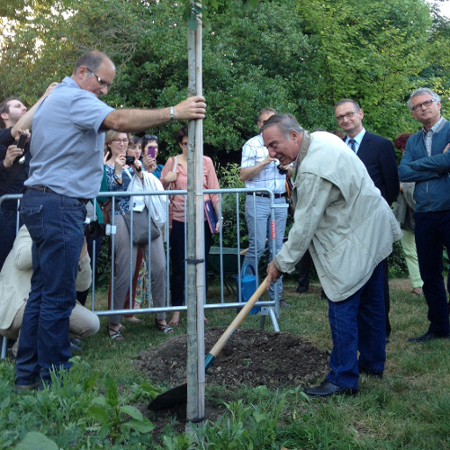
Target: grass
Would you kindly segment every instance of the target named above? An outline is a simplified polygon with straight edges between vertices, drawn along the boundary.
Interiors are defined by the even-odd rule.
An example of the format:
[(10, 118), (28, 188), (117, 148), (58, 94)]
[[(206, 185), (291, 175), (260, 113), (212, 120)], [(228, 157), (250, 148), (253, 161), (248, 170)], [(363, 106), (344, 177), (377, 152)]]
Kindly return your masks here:
[[(32, 443), (19, 448), (91, 449), (95, 448), (164, 449), (212, 448), (217, 449), (344, 449), (390, 449), (433, 450), (450, 448), (450, 341), (445, 340), (420, 344), (406, 343), (407, 338), (425, 333), (428, 325), (425, 300), (412, 295), (407, 281), (391, 280), (391, 321), (393, 332), (387, 348), (387, 363), (385, 377), (381, 380), (361, 376), (359, 396), (341, 397), (309, 401), (300, 389), (280, 389), (274, 392), (264, 388), (241, 388), (236, 391), (236, 398), (227, 403), (227, 412), (214, 423), (207, 422), (193, 434), (177, 435), (168, 427), (156, 443), (148, 432), (152, 425), (131, 408), (134, 404), (147, 403), (153, 388), (134, 367), (133, 361), (140, 352), (171, 337), (157, 331), (153, 323), (153, 316), (140, 316), (144, 321), (139, 324), (126, 324), (126, 341), (114, 342), (107, 338), (105, 331), (106, 318), (101, 318), (102, 328), (99, 334), (87, 340), (73, 368), (63, 381), (41, 392), (19, 396), (13, 392), (14, 364), (10, 358), (0, 363), (0, 449), (10, 449), (22, 441)], [(319, 299), (319, 289), (315, 287), (312, 294), (297, 295), (293, 282), (285, 281), (284, 297), (293, 307), (281, 310), (280, 330), (303, 335), (319, 348), (332, 350), (326, 302)], [(211, 326), (229, 324), (235, 314), (234, 310), (207, 311)], [(242, 326), (258, 328), (259, 315), (248, 317)], [(186, 319), (184, 314), (175, 334), (186, 333)], [(44, 447), (38, 447), (36, 443), (44, 434), (49, 441)], [(266, 329), (271, 330), (270, 320), (266, 320)], [(105, 293), (99, 292), (100, 300)]]

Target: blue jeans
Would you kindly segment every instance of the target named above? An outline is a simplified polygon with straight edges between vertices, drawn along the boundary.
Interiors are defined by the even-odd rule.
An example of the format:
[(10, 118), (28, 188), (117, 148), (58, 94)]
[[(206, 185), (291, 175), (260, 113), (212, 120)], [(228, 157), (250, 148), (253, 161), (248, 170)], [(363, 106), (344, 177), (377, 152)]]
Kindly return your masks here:
[[(271, 216), (270, 199), (265, 197), (247, 195), (245, 205), (245, 217), (248, 230), (249, 240), (249, 247), (244, 259), (243, 266), (250, 263), (256, 270), (258, 274), (258, 269), (259, 261), (265, 250), (266, 246), (266, 239), (268, 237), (269, 263), (275, 255), (273, 254), (270, 221), (271, 223)], [(287, 208), (275, 208), (276, 232), (276, 254), (280, 251), (283, 244), (287, 217)], [(283, 287), (281, 277), (276, 283), (279, 298), (281, 298)], [(269, 295), (270, 299), (274, 300), (274, 284), (272, 283), (269, 290)], [(285, 196), (274, 200), (276, 204), (286, 204)]]
[[(386, 340), (385, 310), (383, 288), (383, 263), (380, 263), (375, 269), (371, 277), (365, 285), (354, 294), (342, 302), (329, 302), (329, 319), (333, 343), (333, 347), (330, 357), (329, 363), (331, 370), (326, 379), (330, 382), (344, 389), (358, 389), (359, 367), (375, 372), (383, 372), (386, 356), (385, 350)], [(360, 354), (358, 360), (358, 350)]]
[(415, 235), (420, 274), (423, 281), (423, 290), (428, 306), (428, 319), (430, 323), (428, 331), (439, 336), (447, 336), (450, 332), (447, 299), (444, 281), (442, 274), (443, 270), (443, 247), (445, 247), (450, 256), (450, 210), (443, 211), (419, 213), (415, 213), (414, 216), (416, 222), (415, 229)]
[(71, 357), (69, 337), (69, 317), (75, 304), (76, 292), (75, 283), (84, 236), (83, 224), (86, 214), (85, 204), (80, 200), (62, 195), (28, 189), (24, 195), (21, 207), (21, 217), (28, 229), (33, 241), (32, 251), (33, 271), (31, 290), (24, 313), (16, 362), (16, 384), (21, 385), (33, 384), (41, 378), (47, 384), (51, 383), (50, 369), (68, 369), (72, 365), (68, 361)]
[[(0, 212), (0, 227), (1, 231), (0, 248), (0, 271), (5, 261), (13, 246), (14, 241), (17, 233), (17, 204), (16, 200), (12, 201), (7, 201), (3, 203)], [(22, 224), (19, 220), (19, 229)], [(11, 209), (11, 203), (14, 205)], [(6, 207), (5, 203), (9, 204)]]

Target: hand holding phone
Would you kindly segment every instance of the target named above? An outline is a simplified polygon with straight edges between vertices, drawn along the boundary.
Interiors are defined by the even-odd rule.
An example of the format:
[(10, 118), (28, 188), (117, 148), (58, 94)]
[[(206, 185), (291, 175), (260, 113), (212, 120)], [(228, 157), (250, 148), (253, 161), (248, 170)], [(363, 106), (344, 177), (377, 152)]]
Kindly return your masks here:
[(148, 149), (148, 155), (153, 158), (155, 158), (156, 154), (156, 147), (154, 146), (149, 146)]

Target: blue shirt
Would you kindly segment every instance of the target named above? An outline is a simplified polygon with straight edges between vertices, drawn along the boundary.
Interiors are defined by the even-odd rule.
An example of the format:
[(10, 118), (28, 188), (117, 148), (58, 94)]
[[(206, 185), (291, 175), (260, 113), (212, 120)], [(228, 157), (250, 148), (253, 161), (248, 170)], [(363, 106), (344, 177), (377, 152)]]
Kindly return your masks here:
[(32, 124), (33, 136), (31, 143), (31, 158), (29, 179), (25, 182), (25, 186), (47, 186), (57, 193), (77, 198), (93, 198), (98, 195), (103, 175), (103, 164), (104, 134), (100, 128), (106, 116), (115, 110), (98, 99), (92, 92), (81, 89), (73, 79), (66, 77), (39, 106), (34, 115)]

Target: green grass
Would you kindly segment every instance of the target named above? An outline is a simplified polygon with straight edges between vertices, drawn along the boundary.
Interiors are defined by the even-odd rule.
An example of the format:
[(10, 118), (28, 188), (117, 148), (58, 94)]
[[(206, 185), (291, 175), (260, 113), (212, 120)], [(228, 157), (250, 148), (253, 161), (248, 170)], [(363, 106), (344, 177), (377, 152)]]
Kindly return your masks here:
[[(13, 392), (14, 364), (10, 358), (0, 363), (0, 449), (10, 449), (26, 438), (33, 442), (20, 448), (37, 449), (36, 435), (26, 434), (37, 430), (51, 440), (42, 448), (83, 449), (103, 448), (180, 449), (197, 448), (220, 449), (337, 449), (389, 449), (433, 450), (450, 448), (450, 341), (445, 340), (420, 344), (406, 343), (407, 338), (425, 333), (427, 326), (425, 299), (412, 295), (408, 284), (393, 280), (391, 287), (391, 321), (393, 332), (387, 348), (387, 365), (384, 379), (378, 380), (361, 376), (359, 396), (310, 400), (303, 394), (301, 388), (270, 391), (264, 387), (238, 389), (234, 399), (227, 401), (227, 412), (214, 423), (208, 422), (193, 434), (177, 436), (169, 425), (157, 443), (149, 435), (150, 424), (130, 407), (135, 404), (147, 404), (153, 388), (135, 368), (133, 361), (141, 351), (157, 345), (171, 337), (157, 331), (153, 324), (153, 315), (140, 316), (144, 321), (139, 324), (126, 324), (125, 341), (114, 342), (107, 338), (105, 330), (106, 318), (101, 318), (102, 327), (98, 335), (86, 340), (84, 349), (73, 368), (63, 381), (44, 391), (20, 396)], [(312, 294), (298, 296), (294, 284), (285, 279), (284, 297), (293, 307), (281, 310), (280, 330), (303, 335), (319, 348), (332, 350), (326, 302), (319, 299), (319, 289), (315, 287)], [(228, 325), (235, 314), (235, 310), (215, 310), (206, 312), (211, 326)], [(260, 316), (249, 316), (241, 326), (258, 328)], [(182, 321), (174, 334), (186, 333), (186, 317), (182, 313)], [(217, 289), (212, 288), (209, 297), (216, 295)], [(99, 292), (99, 300), (104, 302), (104, 293)], [(267, 318), (266, 329), (271, 330), (271, 323)]]

